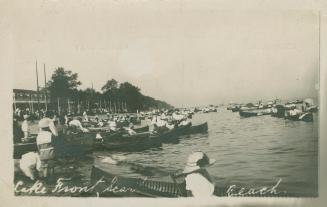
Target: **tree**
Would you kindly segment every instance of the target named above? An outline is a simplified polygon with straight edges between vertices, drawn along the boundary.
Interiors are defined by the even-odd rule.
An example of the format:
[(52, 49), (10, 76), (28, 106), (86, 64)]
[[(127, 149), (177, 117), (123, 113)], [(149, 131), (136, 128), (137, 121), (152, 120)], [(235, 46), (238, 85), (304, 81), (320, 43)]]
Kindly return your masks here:
[(65, 68), (59, 67), (54, 72), (50, 80), (49, 80), (47, 84), (51, 97), (57, 98), (58, 97), (67, 97), (71, 95), (73, 91), (73, 90), (77, 89), (78, 86), (81, 85), (81, 82), (77, 80), (79, 74), (75, 73), (71, 73), (73, 72), (68, 70), (63, 69)]
[(114, 79), (110, 79), (112, 80), (108, 80), (105, 85), (100, 89), (105, 93), (109, 91), (111, 91), (117, 89), (118, 89), (118, 82)]
[(52, 105), (53, 103), (53, 108), (57, 108), (59, 113), (61, 109), (61, 105), (66, 104), (67, 102), (68, 97), (72, 96), (79, 85), (81, 85), (81, 82), (77, 80), (78, 78), (78, 74), (76, 73), (72, 73), (72, 71), (66, 70), (62, 67), (58, 67), (54, 72), (51, 77), (47, 84), (47, 88), (50, 94), (51, 100)]

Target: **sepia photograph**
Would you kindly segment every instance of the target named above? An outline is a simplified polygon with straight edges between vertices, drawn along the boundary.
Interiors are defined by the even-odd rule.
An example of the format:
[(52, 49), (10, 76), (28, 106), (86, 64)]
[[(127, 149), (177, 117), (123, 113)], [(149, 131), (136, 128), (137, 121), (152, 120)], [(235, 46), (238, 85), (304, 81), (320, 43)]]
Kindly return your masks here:
[(109, 198), (202, 198), (225, 197), (318, 198), (318, 192), (320, 108), (320, 34), (321, 20), (320, 13), (312, 10), (224, 10), (192, 8), (184, 1), (139, 4), (135, 2), (113, 1), (81, 1), (78, 7), (73, 2), (51, 1), (35, 1), (34, 3), (20, 2), (14, 10), (16, 26), (12, 27), (14, 36), (13, 81), (11, 107), (7, 112), (11, 118), (12, 129), (11, 148), (13, 193), (15, 197), (83, 197), (104, 199)]

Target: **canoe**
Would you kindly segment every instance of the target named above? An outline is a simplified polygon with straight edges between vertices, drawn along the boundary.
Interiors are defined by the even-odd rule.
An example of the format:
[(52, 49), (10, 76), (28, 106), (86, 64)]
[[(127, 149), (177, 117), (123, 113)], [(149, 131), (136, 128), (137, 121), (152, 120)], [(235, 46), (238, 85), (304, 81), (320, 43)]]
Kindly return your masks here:
[[(131, 171), (126, 171), (123, 165), (110, 165), (110, 166), (95, 162), (91, 171), (91, 185), (94, 186), (93, 193), (101, 197), (144, 197), (169, 197), (173, 198), (180, 197), (185, 197), (187, 196), (185, 180), (185, 175), (179, 175), (178, 178), (170, 176), (168, 172), (161, 176), (157, 176), (149, 178), (148, 177), (138, 173), (131, 173)], [(257, 192), (253, 196), (253, 189), (235, 185), (233, 185), (233, 189), (230, 193), (234, 194), (229, 196), (230, 183), (219, 183), (215, 187), (214, 194), (215, 196), (224, 197), (230, 196), (237, 197), (284, 197), (288, 196), (295, 197), (300, 197), (304, 195), (297, 193), (276, 190), (277, 195), (273, 192), (269, 194), (269, 188), (265, 187), (259, 188), (255, 188)], [(260, 193), (259, 189), (264, 189), (263, 194)]]
[(231, 111), (233, 112), (237, 112), (241, 109), (240, 108), (239, 106), (235, 106), (231, 108)]
[(271, 114), (271, 110), (267, 109), (269, 110), (257, 110), (249, 111), (245, 110), (247, 111), (240, 110), (239, 113), (241, 117), (246, 117), (244, 118), (252, 117), (256, 116), (269, 115)]
[[(102, 148), (101, 140), (97, 139), (95, 135), (100, 134), (103, 139), (110, 139), (111, 137), (120, 136), (123, 132), (99, 132), (101, 133), (89, 132), (84, 133), (82, 132), (69, 132), (71, 133), (59, 136), (53, 139), (53, 144), (57, 155), (61, 157), (70, 156), (79, 156), (90, 152), (96, 149)], [(34, 151), (37, 151), (36, 139), (36, 135), (28, 139), (28, 142), (20, 143), (14, 143), (14, 151), (13, 155), (15, 159), (20, 159), (23, 154)]]
[(146, 126), (142, 127), (134, 128), (133, 130), (138, 133), (147, 132), (149, 131), (149, 126)]
[(35, 151), (39, 150), (37, 148), (36, 142), (32, 142), (28, 143), (18, 143), (14, 144), (13, 158), (16, 159), (21, 159), (22, 155), (29, 152)]
[(130, 151), (140, 151), (145, 149), (161, 147), (163, 143), (175, 143), (179, 141), (179, 136), (184, 135), (200, 133), (207, 133), (208, 129), (208, 125), (206, 121), (205, 123), (199, 125), (191, 126), (190, 125), (186, 126), (179, 127), (159, 134), (151, 134), (148, 132), (144, 132), (138, 133), (134, 135), (121, 134), (117, 134), (117, 136), (113, 136), (109, 139), (105, 139), (103, 143), (104, 147), (111, 150)]
[(172, 182), (156, 180), (149, 180), (145, 178), (138, 178), (117, 176), (94, 165), (92, 169), (91, 176), (91, 184), (94, 185), (99, 181), (105, 181), (95, 186), (97, 187), (93, 190), (101, 197), (123, 196), (130, 197), (182, 197), (186, 196), (185, 184), (183, 183)]
[(301, 113), (294, 115), (289, 115), (285, 116), (285, 120), (286, 119), (294, 121), (300, 121), (309, 122), (313, 122), (313, 116), (312, 112), (307, 112), (305, 113)]
[(199, 125), (191, 126), (193, 125), (188, 125), (175, 128), (171, 130), (158, 135), (153, 135), (151, 136), (161, 140), (162, 143), (168, 143), (175, 142), (179, 140), (179, 136), (186, 135), (201, 133), (207, 133), (208, 131), (208, 126), (207, 122), (204, 123)]

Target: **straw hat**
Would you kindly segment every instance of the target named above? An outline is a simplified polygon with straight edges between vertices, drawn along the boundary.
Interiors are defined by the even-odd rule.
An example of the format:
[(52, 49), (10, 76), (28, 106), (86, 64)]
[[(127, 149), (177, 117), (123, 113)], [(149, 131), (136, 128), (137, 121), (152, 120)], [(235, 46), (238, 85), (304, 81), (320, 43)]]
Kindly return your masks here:
[(205, 168), (215, 163), (216, 160), (214, 159), (210, 159), (204, 152), (200, 151), (195, 151), (197, 152), (194, 152), (188, 157), (186, 165), (183, 171), (183, 173), (189, 173), (193, 172), (202, 168)]

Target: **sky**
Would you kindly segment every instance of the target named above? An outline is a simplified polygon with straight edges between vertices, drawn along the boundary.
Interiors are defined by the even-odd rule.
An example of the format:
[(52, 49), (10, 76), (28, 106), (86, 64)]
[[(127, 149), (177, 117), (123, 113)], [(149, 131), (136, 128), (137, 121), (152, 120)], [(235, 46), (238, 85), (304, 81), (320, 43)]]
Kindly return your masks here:
[(15, 18), (12, 27), (14, 46), (14, 88), (29, 89), (36, 89), (35, 63), (37, 59), (40, 85), (44, 85), (43, 72), (43, 64), (45, 64), (48, 79), (55, 68), (62, 67), (77, 73), (83, 88), (94, 86), (99, 91), (106, 81), (113, 78), (120, 82), (128, 81), (140, 88), (142, 93), (167, 102), (175, 106), (187, 106), (265, 100), (277, 98), (287, 99), (313, 97), (317, 95), (319, 76), (319, 25), (317, 13), (309, 11), (221, 10), (217, 7), (191, 7), (184, 1), (141, 1), (135, 2), (123, 1), (50, 1), (19, 2), (13, 9)]

